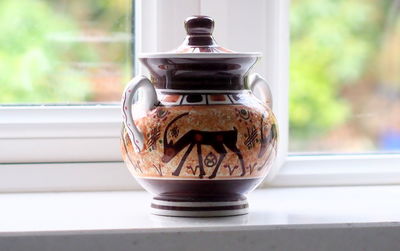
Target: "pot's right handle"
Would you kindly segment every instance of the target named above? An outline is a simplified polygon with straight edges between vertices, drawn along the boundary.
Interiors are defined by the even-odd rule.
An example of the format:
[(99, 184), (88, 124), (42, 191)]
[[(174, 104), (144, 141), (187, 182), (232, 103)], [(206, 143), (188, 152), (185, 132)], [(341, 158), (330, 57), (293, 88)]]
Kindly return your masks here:
[[(266, 103), (269, 108), (272, 109), (273, 105), (273, 100), (270, 87), (267, 81), (257, 73), (253, 73), (249, 75), (247, 79), (247, 83), (248, 87), (255, 96), (263, 102)], [(257, 92), (255, 91), (257, 86), (261, 87), (261, 92)]]

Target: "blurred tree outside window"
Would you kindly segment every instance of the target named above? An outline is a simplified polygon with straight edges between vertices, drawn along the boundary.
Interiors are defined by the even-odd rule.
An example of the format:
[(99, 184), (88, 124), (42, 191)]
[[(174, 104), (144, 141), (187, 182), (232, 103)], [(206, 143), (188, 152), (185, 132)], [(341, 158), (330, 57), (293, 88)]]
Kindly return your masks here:
[(131, 77), (131, 41), (131, 13), (132, 0), (87, 0), (81, 1), (59, 0), (0, 0), (0, 104), (37, 103), (76, 103), (118, 101), (124, 84)]
[[(400, 151), (400, 0), (292, 0), (290, 10), (291, 41), (290, 46), (291, 61), (290, 70), (290, 151), (304, 153), (347, 153)], [(114, 102), (119, 100), (124, 85), (132, 75), (133, 40), (131, 19), (133, 0), (85, 0), (81, 1), (61, 0), (0, 0), (0, 104), (33, 104), (50, 103), (75, 104), (97, 102)]]
[(344, 153), (389, 152), (400, 150), (400, 0), (292, 0), (290, 14), (291, 35), (290, 58), (290, 151), (295, 152), (324, 153)]

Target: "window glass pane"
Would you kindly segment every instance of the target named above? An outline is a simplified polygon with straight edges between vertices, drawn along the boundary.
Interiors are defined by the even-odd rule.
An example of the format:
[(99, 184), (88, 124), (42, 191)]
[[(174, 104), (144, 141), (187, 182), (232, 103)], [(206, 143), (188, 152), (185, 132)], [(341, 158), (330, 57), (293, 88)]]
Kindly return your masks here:
[(123, 86), (128, 80), (132, 72), (131, 55), (131, 12), (132, 0), (84, 0), (80, 1), (62, 0), (0, 0), (0, 104), (33, 103), (74, 103), (115, 101), (119, 100)]
[(290, 100), (290, 150), (294, 152), (339, 152), (343, 153), (380, 152), (400, 151), (400, 0), (292, 0), (290, 13), (291, 33)]

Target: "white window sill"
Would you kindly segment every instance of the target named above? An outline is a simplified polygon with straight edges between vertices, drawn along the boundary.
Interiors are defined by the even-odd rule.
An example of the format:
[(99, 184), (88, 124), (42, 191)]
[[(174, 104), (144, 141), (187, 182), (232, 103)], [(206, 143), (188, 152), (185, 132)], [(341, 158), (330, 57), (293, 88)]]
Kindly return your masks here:
[(193, 250), (204, 250), (210, 248), (224, 250), (265, 250), (269, 247), (279, 250), (384, 250), (395, 250), (400, 244), (398, 236), (400, 229), (400, 186), (360, 186), (354, 187), (269, 188), (257, 190), (249, 195), (250, 214), (243, 216), (216, 218), (175, 218), (150, 215), (147, 211), (151, 197), (143, 191), (52, 193), (16, 193), (0, 194), (0, 250), (18, 250), (26, 248), (33, 250), (131, 250), (136, 247), (141, 250), (181, 250), (185, 250), (189, 247)]

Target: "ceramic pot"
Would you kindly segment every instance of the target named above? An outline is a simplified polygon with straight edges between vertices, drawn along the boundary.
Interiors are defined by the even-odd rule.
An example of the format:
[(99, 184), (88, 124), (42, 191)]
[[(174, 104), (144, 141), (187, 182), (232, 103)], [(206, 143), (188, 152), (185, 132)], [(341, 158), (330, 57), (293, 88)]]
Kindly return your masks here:
[[(130, 171), (139, 183), (154, 196), (151, 206), (152, 213), (160, 215), (179, 216), (222, 216), (246, 214), (248, 210), (248, 204), (245, 195), (256, 187), (268, 173), (276, 156), (278, 132), (275, 118), (272, 112), (272, 100), (270, 90), (265, 80), (257, 74), (248, 75), (250, 69), (260, 57), (260, 53), (236, 53), (217, 45), (212, 35), (214, 23), (211, 18), (204, 16), (192, 16), (185, 21), (187, 37), (181, 46), (173, 52), (141, 55), (139, 59), (146, 66), (150, 73), (150, 79), (144, 76), (137, 76), (127, 85), (122, 98), (123, 125), (121, 145), (123, 157)], [(256, 97), (253, 92), (256, 86), (261, 90)]]

